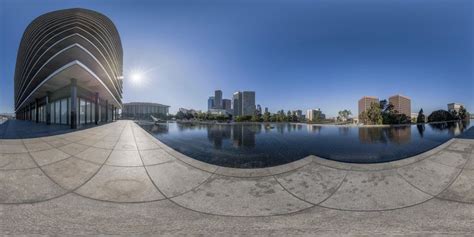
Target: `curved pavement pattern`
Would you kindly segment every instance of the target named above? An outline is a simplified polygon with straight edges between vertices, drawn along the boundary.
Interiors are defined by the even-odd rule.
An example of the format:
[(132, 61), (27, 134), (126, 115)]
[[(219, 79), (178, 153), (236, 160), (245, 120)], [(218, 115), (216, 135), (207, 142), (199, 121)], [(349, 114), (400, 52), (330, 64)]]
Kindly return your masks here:
[(0, 140), (0, 211), (13, 208), (20, 210), (26, 205), (59, 205), (64, 202), (72, 202), (81, 208), (90, 209), (90, 202), (102, 202), (111, 207), (126, 208), (131, 211), (143, 207), (137, 205), (155, 205), (147, 212), (173, 209), (177, 214), (182, 212), (236, 217), (243, 216), (254, 217), (311, 213), (316, 211), (321, 219), (324, 211), (337, 211), (376, 212), (412, 208), (442, 202), (441, 208), (458, 203), (469, 207), (463, 217), (474, 221), (474, 140), (464, 139), (453, 139), (434, 149), (413, 157), (398, 161), (378, 164), (349, 164), (332, 161), (312, 156), (281, 166), (259, 169), (239, 169), (219, 167), (195, 160), (173, 150), (156, 139), (131, 121), (119, 121), (110, 124), (61, 135), (30, 139)]

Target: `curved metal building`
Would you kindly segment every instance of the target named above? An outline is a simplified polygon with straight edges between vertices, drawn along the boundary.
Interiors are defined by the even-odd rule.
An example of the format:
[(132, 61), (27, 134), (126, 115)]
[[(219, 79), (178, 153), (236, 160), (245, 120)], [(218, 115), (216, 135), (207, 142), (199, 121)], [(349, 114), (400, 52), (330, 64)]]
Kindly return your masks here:
[(18, 51), (14, 82), (14, 97), (16, 115), (18, 119), (57, 124), (70, 124), (73, 129), (80, 125), (111, 121), (115, 119), (117, 109), (122, 107), (122, 69), (123, 55), (121, 41), (117, 30), (111, 20), (104, 15), (90, 10), (76, 8), (51, 12), (40, 16), (31, 22), (24, 32)]

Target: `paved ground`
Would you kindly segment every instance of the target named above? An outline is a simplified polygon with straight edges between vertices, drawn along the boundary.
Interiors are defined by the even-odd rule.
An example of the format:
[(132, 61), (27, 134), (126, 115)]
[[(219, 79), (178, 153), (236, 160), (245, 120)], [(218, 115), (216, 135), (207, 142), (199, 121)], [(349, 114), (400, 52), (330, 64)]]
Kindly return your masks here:
[(474, 139), (453, 139), (437, 148), (417, 156), (394, 162), (369, 165), (346, 164), (310, 156), (290, 164), (264, 169), (236, 169), (213, 166), (182, 155), (167, 147), (131, 121), (121, 121), (67, 134), (32, 139), (0, 140), (0, 234), (125, 234), (158, 234), (167, 235), (186, 234), (217, 235), (241, 234), (248, 235), (341, 235), (410, 234), (417, 235), (446, 234), (471, 235), (474, 231)]

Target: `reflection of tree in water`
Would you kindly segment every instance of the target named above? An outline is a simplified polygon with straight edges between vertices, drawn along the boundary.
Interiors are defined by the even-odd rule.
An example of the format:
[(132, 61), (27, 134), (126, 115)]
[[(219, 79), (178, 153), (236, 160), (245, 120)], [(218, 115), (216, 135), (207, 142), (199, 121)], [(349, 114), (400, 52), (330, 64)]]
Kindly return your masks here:
[(208, 140), (214, 143), (214, 147), (218, 149), (222, 148), (222, 143), (224, 139), (230, 139), (231, 135), (231, 127), (228, 125), (211, 125), (207, 126), (207, 134)]
[(464, 120), (466, 121), (449, 122), (441, 123), (437, 123), (429, 124), (432, 129), (435, 130), (439, 131), (443, 131), (447, 130), (450, 135), (455, 136), (460, 134), (466, 130), (469, 126), (470, 125), (470, 121), (468, 120)]
[(417, 125), (417, 129), (420, 135), (420, 137), (424, 138), (423, 137), (423, 134), (425, 130), (425, 125), (423, 124), (419, 125), (421, 124)]
[(340, 135), (346, 136), (350, 134), (350, 128), (348, 127), (339, 127), (338, 130)]
[(393, 142), (399, 144), (409, 142), (411, 138), (411, 126), (399, 126), (395, 127), (359, 127), (359, 140), (364, 143), (384, 143)]

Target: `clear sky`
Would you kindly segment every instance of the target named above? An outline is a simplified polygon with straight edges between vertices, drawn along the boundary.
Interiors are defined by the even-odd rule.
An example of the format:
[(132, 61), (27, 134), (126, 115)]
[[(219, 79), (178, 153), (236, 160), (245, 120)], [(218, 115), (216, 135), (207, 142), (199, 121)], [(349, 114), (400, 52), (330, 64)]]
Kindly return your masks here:
[[(225, 98), (230, 98), (233, 92), (239, 90), (255, 90), (257, 103), (273, 112), (277, 110), (320, 108), (329, 116), (335, 116), (339, 110), (350, 109), (356, 115), (358, 98), (367, 95), (385, 98), (398, 93), (412, 97), (412, 112), (422, 108), (427, 112), (437, 109), (445, 109), (448, 102), (463, 102), (469, 111), (474, 111), (473, 44), (473, 0), (373, 0), (369, 1), (337, 0), (240, 1), (234, 0), (195, 1), (173, 0), (168, 1), (118, 0), (70, 1), (0, 0), (0, 112), (13, 112), (13, 80), (17, 50), (23, 31), (34, 18), (49, 11), (74, 7), (88, 8), (105, 14), (115, 23), (121, 36), (124, 52), (124, 102), (138, 101), (155, 102), (170, 105), (173, 113), (180, 107), (200, 109), (207, 109), (207, 99), (215, 89), (221, 89)], [(140, 83), (130, 81), (132, 71), (147, 71)]]

